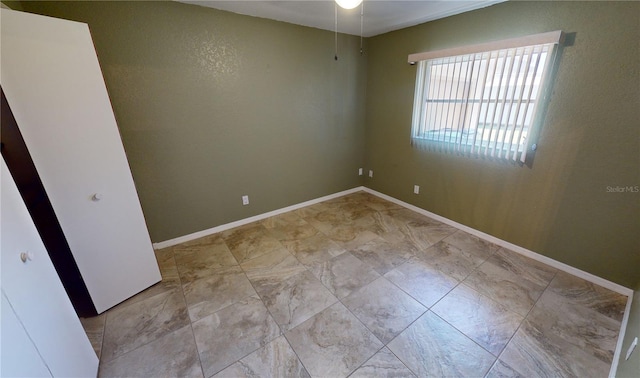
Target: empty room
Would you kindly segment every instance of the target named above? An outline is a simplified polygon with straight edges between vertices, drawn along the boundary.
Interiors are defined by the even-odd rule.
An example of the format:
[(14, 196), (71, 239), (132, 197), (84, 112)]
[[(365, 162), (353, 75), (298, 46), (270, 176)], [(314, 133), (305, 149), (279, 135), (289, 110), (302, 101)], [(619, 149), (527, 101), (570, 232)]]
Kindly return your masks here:
[(206, 377), (640, 377), (640, 170), (640, 1), (485, 1), (306, 0), (302, 1), (2, 1), (1, 37), (2, 139), (2, 309), (0, 376)]

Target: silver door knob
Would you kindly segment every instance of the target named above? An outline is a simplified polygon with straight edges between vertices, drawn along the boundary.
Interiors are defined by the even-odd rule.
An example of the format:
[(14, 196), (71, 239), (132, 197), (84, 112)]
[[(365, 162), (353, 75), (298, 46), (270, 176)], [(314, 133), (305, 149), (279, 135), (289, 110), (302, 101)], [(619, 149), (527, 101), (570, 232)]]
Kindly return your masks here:
[(34, 260), (33, 259), (33, 254), (29, 252), (24, 252), (20, 253), (20, 258), (23, 263), (25, 263), (28, 261)]

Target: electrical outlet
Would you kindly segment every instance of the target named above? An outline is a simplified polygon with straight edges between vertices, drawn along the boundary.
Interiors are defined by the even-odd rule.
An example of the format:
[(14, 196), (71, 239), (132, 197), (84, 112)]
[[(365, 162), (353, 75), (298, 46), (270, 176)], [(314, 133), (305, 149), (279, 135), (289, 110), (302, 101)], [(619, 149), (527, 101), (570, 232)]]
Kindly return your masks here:
[(413, 189), (414, 194), (419, 194), (420, 188), (418, 185), (414, 185), (414, 191)]
[(625, 360), (628, 360), (633, 352), (638, 343), (638, 337), (635, 337), (628, 350), (626, 354), (626, 356)]
[(242, 198), (242, 204), (244, 205), (248, 205), (249, 203), (249, 196), (247, 195), (243, 195)]
[(363, 168), (359, 168), (358, 171), (358, 175), (361, 176), (363, 175)]
[(369, 170), (369, 177), (372, 178), (373, 178), (373, 170)]

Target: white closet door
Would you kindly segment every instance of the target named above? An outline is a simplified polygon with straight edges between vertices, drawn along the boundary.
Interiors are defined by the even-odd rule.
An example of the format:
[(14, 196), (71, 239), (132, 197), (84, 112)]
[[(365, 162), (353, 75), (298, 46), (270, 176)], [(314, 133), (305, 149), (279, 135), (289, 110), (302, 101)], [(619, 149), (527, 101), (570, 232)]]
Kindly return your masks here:
[(26, 144), (98, 313), (102, 312), (159, 281), (160, 275), (138, 198), (87, 24), (2, 9), (2, 19), (0, 81)]
[[(1, 187), (0, 201), (2, 225), (0, 233), (1, 260), (2, 314), (2, 376), (48, 376), (41, 363), (46, 363), (46, 368), (54, 377), (95, 377), (98, 369), (98, 360), (57, 274), (23, 201), (3, 159), (0, 169)], [(37, 355), (25, 338), (24, 330), (37, 350)], [(22, 261), (20, 253), (28, 253), (30, 260)]]
[(0, 337), (1, 341), (0, 366), (0, 377), (51, 377), (51, 375), (33, 343), (30, 339), (19, 320), (13, 311), (3, 291), (0, 308), (1, 312), (0, 319)]

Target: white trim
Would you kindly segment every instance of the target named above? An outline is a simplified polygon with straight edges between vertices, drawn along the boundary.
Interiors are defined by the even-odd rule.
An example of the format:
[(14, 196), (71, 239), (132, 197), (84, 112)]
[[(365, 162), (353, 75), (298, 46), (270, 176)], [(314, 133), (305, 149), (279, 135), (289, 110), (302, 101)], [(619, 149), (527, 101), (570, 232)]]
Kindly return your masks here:
[(621, 357), (625, 334), (630, 314), (633, 297), (632, 293), (628, 298), (623, 319), (621, 325), (620, 331), (617, 342), (616, 347), (614, 354), (613, 360), (609, 374), (608, 378), (615, 378), (619, 361)]
[(498, 238), (428, 211), (371, 189), (364, 187), (364, 191), (399, 205), (457, 228), (500, 246), (565, 272), (623, 295), (629, 296), (633, 296), (633, 290), (563, 263)]
[(360, 191), (364, 191), (381, 198), (464, 231), (490, 242), (560, 270), (628, 297), (626, 306), (609, 375), (609, 378), (615, 378), (615, 376), (623, 345), (625, 333), (628, 322), (634, 291), (628, 288), (537, 253), (472, 228), (431, 212), (366, 187), (362, 186), (343, 191), (276, 210), (240, 220), (215, 227), (180, 237), (157, 243), (153, 243), (153, 248), (158, 249), (169, 247), (226, 230), (294, 210)]
[(315, 204), (364, 190), (365, 188), (361, 186), (336, 193), (300, 203), (282, 208), (272, 211), (236, 221), (193, 233), (157, 243), (153, 243), (153, 247), (155, 250), (173, 246), (182, 243), (190, 241), (216, 233), (257, 221)]
[(560, 30), (555, 31), (513, 38), (490, 42), (431, 51), (410, 54), (408, 57), (408, 63), (413, 64), (420, 61), (444, 57), (450, 57), (499, 50), (527, 46), (531, 46), (545, 44), (555, 44), (563, 42), (563, 32)]
[(361, 191), (363, 191), (397, 204), (411, 210), (462, 230), (490, 242), (540, 262), (618, 293), (629, 297), (633, 297), (633, 290), (563, 263), (527, 249), (498, 238), (423, 209), (369, 188), (362, 186), (354, 188), (300, 203), (265, 213), (225, 224), (176, 238), (153, 244), (154, 249), (159, 249), (169, 247), (233, 228), (315, 204)]

